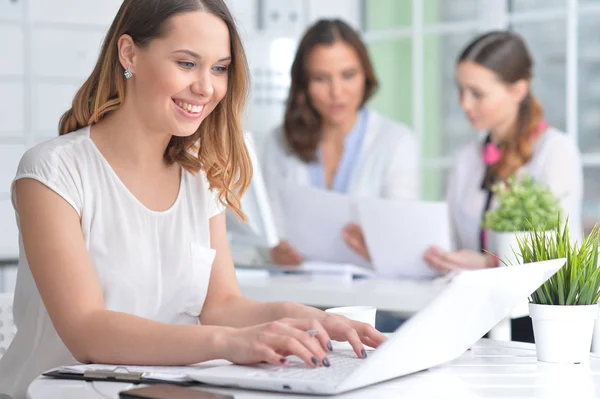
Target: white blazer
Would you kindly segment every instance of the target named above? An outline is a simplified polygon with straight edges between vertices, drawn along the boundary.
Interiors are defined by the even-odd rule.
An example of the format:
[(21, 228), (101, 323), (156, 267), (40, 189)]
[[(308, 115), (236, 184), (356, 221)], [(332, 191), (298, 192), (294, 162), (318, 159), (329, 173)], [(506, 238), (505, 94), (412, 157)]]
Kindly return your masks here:
[[(414, 200), (420, 198), (419, 151), (417, 141), (411, 130), (406, 126), (381, 115), (369, 109), (365, 135), (359, 159), (352, 175), (348, 195), (360, 197)], [(282, 128), (278, 128), (267, 138), (263, 154), (263, 163), (264, 175), (276, 224), (278, 228), (280, 237), (284, 237), (284, 223), (279, 202), (279, 189), (283, 182), (305, 185), (311, 185), (307, 164), (288, 150)]]
[[(555, 128), (549, 127), (534, 145), (532, 159), (518, 170), (517, 174), (527, 172), (534, 180), (545, 184), (560, 200), (562, 209), (569, 218), (569, 225), (572, 238), (580, 241), (582, 230), (582, 219), (583, 174), (580, 153), (574, 140)], [(479, 140), (467, 145), (461, 150), (456, 158), (448, 186), (447, 200), (449, 205), (455, 242), (457, 249), (469, 249), (478, 251), (480, 244), (480, 225), (487, 195), (481, 188), (486, 166), (483, 161), (482, 152), (483, 142)], [(494, 200), (491, 207), (495, 206)]]

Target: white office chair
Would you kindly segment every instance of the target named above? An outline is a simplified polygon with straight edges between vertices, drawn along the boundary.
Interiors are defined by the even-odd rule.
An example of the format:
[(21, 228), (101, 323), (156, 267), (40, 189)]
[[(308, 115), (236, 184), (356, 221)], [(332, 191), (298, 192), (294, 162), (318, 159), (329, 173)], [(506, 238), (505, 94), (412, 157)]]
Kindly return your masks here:
[(13, 338), (16, 333), (16, 328), (14, 324), (12, 308), (13, 302), (13, 293), (0, 293), (0, 358), (4, 355)]

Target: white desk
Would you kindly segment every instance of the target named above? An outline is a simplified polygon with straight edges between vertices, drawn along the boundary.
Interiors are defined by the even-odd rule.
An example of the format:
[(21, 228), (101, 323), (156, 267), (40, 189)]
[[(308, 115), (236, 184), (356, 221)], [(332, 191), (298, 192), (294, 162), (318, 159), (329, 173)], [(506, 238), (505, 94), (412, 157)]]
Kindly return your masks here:
[[(425, 281), (421, 282), (417, 281), (386, 279), (361, 279), (348, 282), (330, 281), (325, 281), (298, 275), (289, 275), (264, 278), (243, 278), (239, 280), (240, 286), (244, 296), (261, 302), (282, 301), (291, 301), (319, 307), (329, 307), (359, 305), (367, 305), (374, 306), (381, 310), (391, 311), (406, 317), (411, 316), (423, 308), (444, 288), (443, 280)], [(510, 320), (506, 319), (490, 332), (492, 338), (500, 340), (511, 341)], [(511, 313), (512, 318), (528, 316), (528, 308), (525, 302)]]
[[(558, 365), (537, 363), (535, 349), (532, 344), (486, 340), (482, 340), (471, 349), (454, 362), (425, 371), (338, 396), (344, 399), (355, 399), (368, 397), (387, 398), (438, 398), (442, 397), (467, 399), (474, 398), (571, 398), (583, 399), (600, 397), (600, 358), (592, 354), (588, 363), (577, 365)], [(27, 397), (31, 399), (77, 399), (81, 398), (98, 399), (103, 398), (118, 399), (118, 391), (134, 388), (132, 384), (110, 383), (87, 383), (79, 381), (68, 381), (56, 380), (40, 377), (30, 385)], [(299, 396), (286, 394), (201, 387), (201, 389), (232, 394), (237, 399), (256, 399), (260, 398), (283, 399), (292, 399)]]
[(320, 280), (298, 275), (290, 275), (265, 278), (243, 278), (239, 280), (243, 295), (248, 298), (263, 302), (276, 301), (292, 301), (314, 306), (329, 307), (359, 305), (366, 305), (375, 306), (379, 309), (394, 312), (405, 316), (409, 316), (419, 311), (433, 299), (444, 287), (443, 283), (420, 282), (401, 280), (361, 279), (355, 280), (349, 282)]

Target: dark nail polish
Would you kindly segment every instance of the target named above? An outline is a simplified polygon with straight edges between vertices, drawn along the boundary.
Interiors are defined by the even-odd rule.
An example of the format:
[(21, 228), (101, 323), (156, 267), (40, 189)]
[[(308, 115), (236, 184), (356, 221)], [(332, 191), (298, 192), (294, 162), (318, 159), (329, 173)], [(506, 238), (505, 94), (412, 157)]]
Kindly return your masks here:
[(367, 357), (367, 354), (364, 348), (363, 350), (362, 348), (361, 353), (362, 357), (365, 358)]
[(280, 361), (281, 363), (285, 363), (287, 359), (285, 358), (281, 358)]
[(333, 349), (331, 341), (329, 341), (326, 345), (329, 351), (333, 351)]
[(330, 363), (328, 359), (326, 357), (322, 362), (325, 367), (330, 367)]
[(316, 357), (312, 357), (311, 360), (312, 361), (314, 365), (318, 365), (319, 363), (318, 359)]

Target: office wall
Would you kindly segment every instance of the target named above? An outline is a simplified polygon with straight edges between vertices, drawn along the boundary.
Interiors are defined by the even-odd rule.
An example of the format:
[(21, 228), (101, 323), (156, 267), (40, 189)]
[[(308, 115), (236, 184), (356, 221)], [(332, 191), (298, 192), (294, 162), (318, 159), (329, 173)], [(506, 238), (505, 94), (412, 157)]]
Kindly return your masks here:
[[(412, 1), (371, 0), (367, 2), (365, 35), (380, 83), (380, 90), (370, 103), (369, 106), (387, 116), (404, 123), (414, 129), (414, 98), (413, 94), (414, 86), (412, 80), (415, 62), (411, 32), (413, 12)], [(425, 108), (427, 116), (422, 127), (421, 150), (423, 157), (434, 158), (440, 155), (440, 142), (442, 135), (441, 117), (444, 99), (441, 95), (443, 75), (440, 60), (440, 41), (438, 36), (429, 36), (424, 39), (424, 57), (426, 61), (423, 66), (424, 83), (423, 94), (427, 101)], [(426, 199), (439, 199), (442, 195), (443, 174), (437, 169), (423, 168), (422, 173), (422, 197)], [(424, 3), (424, 20), (431, 23), (439, 20), (440, 7), (434, 0)]]
[[(226, 0), (240, 23), (252, 70), (253, 89), (246, 119), (246, 128), (257, 133), (259, 141), (268, 131), (281, 122), (289, 79), (288, 72), (298, 39), (306, 26), (321, 17), (341, 16), (363, 32), (381, 82), (381, 89), (370, 104), (373, 108), (412, 127), (419, 138), (423, 159), (423, 197), (429, 199), (442, 198), (448, 168), (455, 150), (475, 136), (458, 106), (454, 75), (455, 58), (462, 47), (478, 32), (495, 27), (509, 27), (523, 34), (529, 43), (536, 60), (534, 90), (546, 108), (548, 120), (577, 140), (584, 154), (585, 170), (585, 213), (587, 227), (600, 219), (600, 63), (600, 45), (597, 22), (600, 17), (600, 1), (596, 0), (347, 0)], [(102, 38), (121, 1), (117, 0), (0, 0), (0, 191), (0, 259), (15, 257), (17, 253), (17, 231), (9, 195), (9, 185), (21, 155), (28, 147), (56, 135), (58, 118), (68, 107), (73, 95), (94, 64)]]
[[(533, 93), (542, 101), (548, 122), (561, 130), (578, 143), (583, 155), (585, 187), (583, 212), (585, 229), (589, 230), (600, 218), (600, 73), (600, 39), (597, 23), (600, 17), (600, 0), (408, 0), (395, 2), (387, 0), (366, 0), (367, 11), (372, 13), (372, 24), (368, 25), (365, 34), (383, 82), (389, 84), (390, 90), (382, 93), (373, 101), (372, 106), (400, 121), (409, 122), (420, 139), (423, 162), (423, 199), (438, 199), (443, 197), (446, 179), (455, 153), (462, 145), (476, 137), (460, 110), (454, 75), (456, 58), (463, 47), (478, 33), (493, 29), (511, 29), (523, 35), (534, 57)], [(410, 70), (410, 90), (404, 76), (393, 78)], [(399, 99), (397, 106), (393, 105), (393, 99)]]
[(120, 4), (120, 0), (85, 1), (67, 0), (20, 0), (16, 1), (0, 1), (0, 114), (0, 259), (17, 257), (17, 229), (9, 196), (10, 184), (21, 156), (26, 149), (43, 140), (57, 135), (58, 119), (70, 104), (75, 91), (89, 73), (95, 61), (102, 38), (107, 27)]

